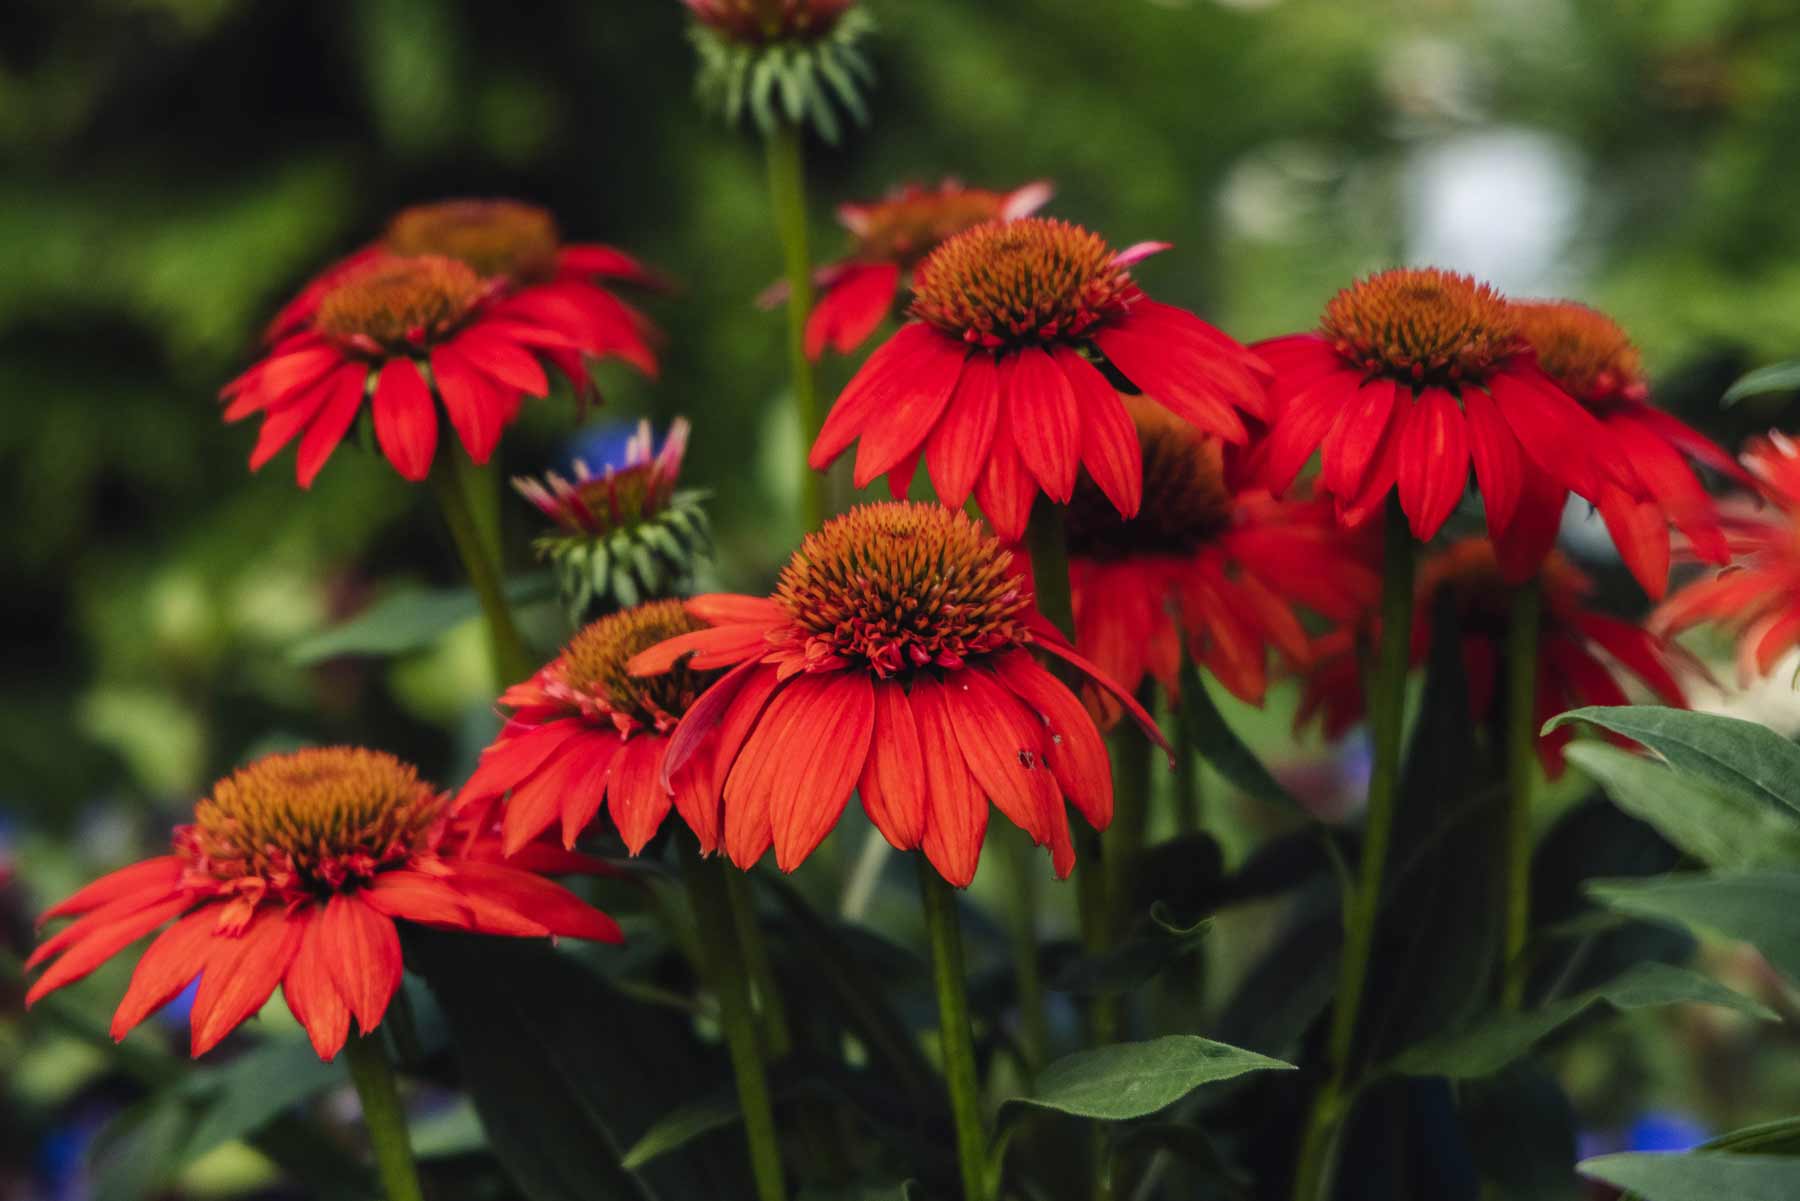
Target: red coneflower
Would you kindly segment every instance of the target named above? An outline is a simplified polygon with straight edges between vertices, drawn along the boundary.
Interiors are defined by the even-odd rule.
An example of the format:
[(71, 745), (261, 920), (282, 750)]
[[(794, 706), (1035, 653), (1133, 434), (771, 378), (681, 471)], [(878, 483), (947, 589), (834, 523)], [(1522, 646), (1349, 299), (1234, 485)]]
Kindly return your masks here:
[(810, 40), (825, 36), (854, 4), (856, 0), (681, 0), (697, 21), (736, 42), (755, 45), (792, 40)]
[(1359, 281), (1331, 298), (1317, 333), (1291, 335), (1256, 345), (1277, 373), (1271, 394), (1277, 411), (1267, 446), (1266, 479), (1277, 495), (1286, 490), (1314, 452), (1322, 452), (1318, 488), (1333, 497), (1344, 524), (1361, 525), (1396, 489), (1415, 538), (1434, 536), (1462, 498), (1472, 469), (1506, 579), (1527, 579), (1552, 546), (1564, 501), (1570, 491), (1597, 502), (1606, 482), (1628, 483), (1604, 428), (1540, 369), (1520, 332), (1519, 315), (1499, 293), (1467, 276), (1436, 269), (1394, 269)]
[(1733, 507), (1721, 516), (1733, 566), (1711, 578), (1698, 580), (1679, 589), (1653, 612), (1651, 628), (1671, 635), (1700, 624), (1715, 623), (1736, 634), (1738, 671), (1742, 681), (1769, 672), (1780, 658), (1800, 642), (1800, 448), (1786, 435), (1773, 431), (1765, 438), (1752, 439), (1741, 458), (1770, 508)]
[[(892, 311), (896, 297), (913, 268), (943, 241), (972, 227), (994, 220), (1012, 220), (1032, 215), (1051, 198), (1052, 186), (1040, 180), (1007, 192), (965, 187), (960, 181), (948, 179), (934, 187), (910, 183), (878, 202), (840, 204), (837, 218), (850, 234), (854, 244), (844, 259), (823, 266), (814, 276), (819, 296), (805, 326), (806, 353), (816, 361), (828, 344), (840, 354), (849, 354), (863, 343)], [(773, 302), (786, 295), (780, 284), (764, 295)]]
[(752, 866), (772, 844), (781, 870), (795, 869), (830, 831), (855, 787), (873, 824), (898, 849), (920, 848), (945, 880), (965, 887), (976, 873), (990, 802), (1052, 853), (1056, 874), (1066, 876), (1075, 861), (1064, 798), (1098, 830), (1112, 819), (1112, 785), (1105, 748), (1092, 719), (1069, 689), (1034, 659), (1033, 647), (1055, 655), (1111, 692), (1160, 743), (1162, 737), (1136, 702), (1069, 648), (1034, 608), (1031, 592), (1002, 545), (960, 510), (899, 502), (863, 506), (833, 520), (806, 538), (769, 599), (715, 594), (687, 601), (687, 610), (713, 628), (683, 635), (637, 655), (627, 667), (640, 674), (732, 668), (687, 712), (669, 750), (664, 772), (678, 772), (706, 738), (719, 738), (712, 770), (723, 786), (725, 852), (742, 868)]
[(457, 799), (456, 811), (484, 824), (490, 811), (505, 798), (500, 817), (504, 854), (513, 854), (558, 822), (564, 846), (571, 847), (605, 804), (630, 853), (636, 856), (654, 835), (673, 805), (708, 854), (717, 846), (719, 831), (718, 792), (711, 772), (695, 762), (667, 772), (664, 765), (673, 730), (681, 717), (722, 672), (680, 666), (656, 677), (634, 678), (625, 667), (634, 655), (669, 639), (708, 628), (674, 599), (654, 601), (598, 619), (578, 633), (559, 656), (528, 681), (508, 689), (499, 700), (514, 712)]
[(1136, 514), (1141, 496), (1141, 462), (1131, 421), (1104, 367), (1199, 430), (1242, 444), (1248, 436), (1238, 410), (1265, 418), (1264, 365), (1254, 354), (1189, 312), (1151, 300), (1131, 281), (1129, 266), (1163, 247), (1144, 243), (1116, 254), (1101, 237), (1070, 223), (1034, 217), (979, 225), (944, 242), (914, 270), (911, 320), (873, 354), (839, 397), (810, 453), (811, 467), (821, 470), (859, 438), (854, 477), (858, 488), (885, 474), (896, 497), (903, 495), (922, 457), (942, 503), (959, 508), (973, 492), (995, 530), (1008, 541), (1021, 537), (1037, 492), (1067, 503), (1082, 467), (1123, 516)]
[(200, 977), (191, 1017), (192, 1055), (201, 1056), (262, 1007), (277, 985), (322, 1059), (335, 1057), (347, 1038), (352, 1016), (365, 1036), (379, 1024), (400, 981), (403, 966), (396, 922), (519, 937), (567, 936), (621, 942), (617, 923), (554, 883), (481, 854), (455, 856), (442, 852), (450, 798), (419, 779), (415, 769), (382, 752), (336, 746), (265, 757), (219, 781), (196, 806), (194, 823), (176, 829), (172, 852), (104, 876), (42, 915), (78, 919), (38, 947), (27, 967), (47, 967), (26, 996), (28, 1004), (85, 976), (136, 940), (173, 921), (142, 955), (110, 1029), (118, 1040)]
[(1649, 389), (1637, 350), (1621, 327), (1604, 314), (1573, 301), (1515, 303), (1522, 334), (1534, 350), (1544, 371), (1600, 421), (1637, 484), (1635, 494), (1616, 483), (1603, 483), (1598, 508), (1626, 566), (1654, 600), (1666, 592), (1671, 553), (1669, 527), (1672, 523), (1686, 536), (1691, 552), (1699, 559), (1723, 566), (1730, 558), (1714, 502), (1686, 460), (1690, 458), (1749, 485), (1749, 479), (1725, 451), (1674, 416), (1648, 404)]
[(606, 343), (574, 313), (553, 312), (524, 292), (505, 295), (504, 281), (483, 278), (462, 262), (441, 256), (397, 257), (386, 253), (369, 257), (339, 276), (322, 296), (305, 329), (277, 341), (265, 357), (223, 389), (228, 423), (261, 413), (264, 422), (249, 464), (255, 471), (298, 436), (297, 480), (308, 488), (367, 402), (380, 450), (404, 478), (418, 482), (428, 475), (437, 449), (440, 404), (473, 462), (485, 464), (526, 395), (544, 396), (550, 387), (538, 355), (550, 358), (563, 371), (584, 372), (581, 356), (607, 353)]
[[(1587, 607), (1592, 581), (1558, 552), (1549, 552), (1538, 574), (1542, 590), (1533, 729), (1557, 714), (1583, 705), (1627, 705), (1630, 699), (1617, 678), (1620, 671), (1634, 678), (1666, 704), (1679, 707), (1687, 704), (1676, 670), (1703, 670), (1687, 653), (1650, 630)], [(1458, 623), (1472, 717), (1483, 723), (1495, 715), (1514, 589), (1504, 574), (1491, 541), (1475, 537), (1454, 543), (1423, 562), (1418, 576), (1410, 654), (1415, 667), (1425, 662), (1432, 642), (1432, 622), (1440, 596), (1448, 595)], [(1353, 631), (1346, 630), (1320, 643), (1316, 668), (1308, 674), (1295, 726), (1321, 715), (1327, 736), (1339, 735), (1363, 716), (1364, 699)], [(1539, 758), (1549, 776), (1561, 775), (1564, 749), (1573, 732), (1565, 728), (1538, 739)]]
[(509, 199), (453, 199), (410, 206), (393, 217), (380, 238), (331, 266), (308, 282), (272, 321), (264, 336), (272, 344), (307, 328), (325, 295), (347, 274), (379, 255), (440, 256), (460, 261), (485, 278), (504, 278), (513, 289), (534, 289), (535, 300), (527, 307), (542, 324), (584, 329), (605, 349), (653, 375), (657, 366), (646, 340), (655, 334), (647, 319), (593, 281), (608, 279), (649, 287), (663, 287), (663, 279), (625, 251), (600, 243), (563, 243), (554, 217), (544, 208)]
[[(1085, 474), (1078, 481), (1066, 525), (1077, 649), (1111, 679), (1132, 690), (1150, 675), (1174, 698), (1185, 630), (1189, 653), (1237, 697), (1261, 705), (1266, 690), (1268, 650), (1274, 646), (1293, 668), (1310, 661), (1312, 641), (1297, 612), (1301, 608), (1342, 623), (1373, 607), (1380, 589), (1372, 551), (1339, 528), (1325, 503), (1277, 501), (1261, 490), (1238, 491), (1228, 479), (1224, 445), (1141, 398), (1126, 398), (1142, 446), (1143, 502), (1135, 518), (1122, 518)], [(1106, 694), (1090, 688), (1083, 695), (1109, 724), (1119, 716)]]

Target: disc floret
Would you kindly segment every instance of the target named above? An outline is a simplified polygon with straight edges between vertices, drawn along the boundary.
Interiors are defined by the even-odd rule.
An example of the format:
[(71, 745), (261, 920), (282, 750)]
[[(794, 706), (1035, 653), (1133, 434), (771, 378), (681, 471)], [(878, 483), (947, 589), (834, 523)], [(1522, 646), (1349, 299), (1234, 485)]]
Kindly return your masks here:
[(1371, 374), (1410, 384), (1451, 386), (1484, 382), (1496, 365), (1522, 348), (1518, 317), (1504, 297), (1490, 286), (1465, 275), (1434, 268), (1402, 268), (1370, 276), (1337, 293), (1326, 306), (1320, 329), (1339, 354)]
[(545, 693), (577, 710), (591, 723), (612, 725), (623, 736), (644, 729), (667, 734), (703, 691), (723, 673), (719, 671), (696, 671), (682, 664), (663, 674), (647, 677), (632, 676), (625, 666), (634, 655), (669, 639), (706, 628), (705, 624), (689, 614), (679, 599), (666, 599), (647, 603), (598, 619), (576, 634), (547, 674)]
[(388, 251), (404, 256), (437, 255), (462, 262), (481, 276), (505, 276), (519, 283), (538, 283), (555, 275), (560, 238), (555, 220), (546, 208), (506, 199), (456, 199), (412, 206), (401, 211), (390, 222), (382, 239)]
[(467, 264), (444, 256), (426, 255), (409, 257), (381, 256), (350, 272), (321, 297), (314, 323), (319, 331), (349, 347), (371, 353), (408, 352), (442, 340), (460, 326), (492, 288)]
[(1642, 401), (1649, 395), (1640, 356), (1626, 332), (1607, 315), (1576, 302), (1521, 302), (1513, 305), (1522, 335), (1536, 353), (1541, 368), (1576, 399), (1591, 407), (1602, 407), (1614, 400)]
[(933, 188), (912, 183), (879, 202), (841, 206), (839, 216), (856, 241), (853, 259), (866, 262), (891, 262), (910, 266), (945, 240), (978, 225), (1001, 219), (1016, 202), (1015, 193), (965, 187), (952, 180)]
[(1036, 217), (977, 226), (945, 241), (917, 266), (911, 315), (968, 344), (990, 347), (1075, 340), (1125, 311), (1134, 289), (1127, 269), (1117, 264), (1114, 249), (1099, 235), (1066, 221)]
[(1202, 433), (1143, 397), (1126, 397), (1125, 402), (1135, 424), (1142, 453), (1143, 488), (1141, 505), (1135, 518), (1124, 518), (1087, 474), (1080, 477), (1066, 515), (1066, 535), (1071, 555), (1097, 561), (1142, 556), (1184, 556), (1192, 553), (1230, 525), (1235, 502), (1226, 478), (1223, 441)]

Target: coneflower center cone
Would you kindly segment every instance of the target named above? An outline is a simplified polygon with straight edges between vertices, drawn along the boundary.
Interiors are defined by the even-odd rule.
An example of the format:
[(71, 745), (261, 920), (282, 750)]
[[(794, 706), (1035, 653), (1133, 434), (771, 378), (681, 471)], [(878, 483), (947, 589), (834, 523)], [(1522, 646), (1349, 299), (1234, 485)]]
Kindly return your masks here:
[(460, 261), (440, 256), (378, 259), (351, 273), (321, 298), (315, 319), (316, 328), (327, 335), (354, 347), (399, 351), (413, 349), (455, 330), (489, 289), (476, 271)]
[(626, 671), (626, 663), (638, 653), (674, 637), (708, 627), (688, 613), (678, 599), (662, 599), (603, 617), (584, 628), (564, 649), (560, 677), (546, 685), (551, 694), (577, 708), (592, 720), (614, 720), (621, 716), (643, 728), (667, 732), (722, 671), (695, 671), (681, 664), (661, 675), (637, 677)]
[(516, 201), (500, 199), (460, 199), (413, 206), (403, 210), (392, 219), (384, 235), (385, 246), (395, 254), (411, 256), (432, 255), (455, 259), (483, 276), (506, 276), (522, 283), (540, 282), (554, 275), (560, 239), (554, 218), (546, 209)]
[(1203, 434), (1152, 402), (1139, 397), (1124, 398), (1137, 430), (1142, 455), (1143, 489), (1138, 515), (1128, 520), (1084, 472), (1079, 478), (1065, 516), (1065, 535), (1071, 556), (1094, 560), (1107, 560), (1149, 555), (1183, 556), (1194, 551), (1231, 524), (1234, 501), (1225, 477), (1223, 444), (1218, 438)]
[(967, 188), (954, 190), (933, 190), (911, 193), (857, 208), (855, 227), (857, 242), (855, 257), (872, 262), (912, 263), (945, 240), (971, 228), (999, 218), (1008, 201), (1009, 195), (984, 189)]
[(1615, 399), (1642, 400), (1648, 393), (1639, 353), (1624, 330), (1605, 314), (1573, 302), (1532, 302), (1513, 305), (1523, 338), (1535, 349), (1540, 366), (1578, 401), (1595, 408)]
[(1391, 270), (1359, 281), (1336, 294), (1328, 303), (1320, 327), (1338, 353), (1370, 373), (1406, 383), (1452, 386), (1465, 382), (1482, 383), (1496, 364), (1522, 347), (1518, 320), (1510, 304), (1494, 289), (1467, 276), (1431, 268)]
[(1045, 217), (982, 224), (948, 239), (919, 264), (913, 282), (912, 315), (967, 343), (988, 347), (1075, 339), (1125, 310), (1132, 287), (1127, 270), (1115, 264), (1115, 252), (1103, 237), (1070, 223)]

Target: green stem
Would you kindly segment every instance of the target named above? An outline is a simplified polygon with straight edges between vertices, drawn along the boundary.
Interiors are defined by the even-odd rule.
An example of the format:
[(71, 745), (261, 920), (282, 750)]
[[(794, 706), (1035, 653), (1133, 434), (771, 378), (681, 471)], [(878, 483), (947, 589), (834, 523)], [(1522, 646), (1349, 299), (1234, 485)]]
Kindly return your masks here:
[(744, 871), (724, 871), (734, 927), (746, 964), (768, 1057), (772, 1062), (781, 1060), (792, 1050), (793, 1041), (782, 995), (777, 983), (769, 950), (757, 914), (749, 876)]
[(787, 1191), (763, 1054), (750, 997), (748, 974), (739, 947), (727, 874), (734, 870), (723, 858), (709, 863), (692, 839), (682, 838), (683, 871), (698, 930), (708, 983), (717, 1001), (721, 1025), (732, 1065), (745, 1127), (758, 1201), (785, 1201)]
[(1177, 752), (1175, 787), (1175, 813), (1178, 835), (1198, 834), (1203, 825), (1203, 797), (1202, 758), (1196, 743), (1196, 730), (1185, 699), (1194, 696), (1204, 685), (1197, 666), (1190, 656), (1183, 654), (1180, 672), (1180, 692), (1184, 701), (1171, 705)]
[(954, 891), (922, 854), (918, 859), (923, 910), (930, 941), (945, 1075), (950, 1097), (964, 1201), (986, 1201), (987, 1138), (982, 1117), (961, 935)]
[(1373, 748), (1359, 880), (1344, 906), (1345, 936), (1329, 1042), (1332, 1077), (1318, 1094), (1305, 1132), (1293, 1196), (1295, 1201), (1314, 1201), (1329, 1174), (1331, 1149), (1352, 1074), (1355, 1037), (1376, 933), (1400, 774), (1406, 686), (1410, 655), (1414, 580), (1414, 546), (1407, 520), (1396, 499), (1389, 498), (1385, 520), (1380, 640), (1369, 680), (1368, 719)]
[(1038, 611), (1069, 638), (1073, 640), (1074, 626), (1064, 525), (1064, 509), (1045, 500), (1035, 506), (1027, 528), (1026, 537), (1033, 574), (1033, 583)]
[[(481, 525), (477, 520), (464, 484), (468, 482), (457, 467), (441, 463), (431, 472), (430, 479), (442, 513), (484, 615), (487, 627), (491, 662), (497, 685), (502, 687), (527, 679), (534, 669), (513, 620), (496, 559), (489, 554)], [(441, 458), (454, 458), (454, 451)]]
[[(807, 210), (803, 157), (803, 130), (783, 121), (766, 141), (769, 188), (778, 236), (781, 243), (787, 287), (787, 351), (803, 464), (820, 429), (822, 418), (813, 364), (805, 350), (805, 324), (815, 302), (807, 230)], [(802, 472), (802, 515), (805, 530), (816, 530), (825, 519), (824, 474), (808, 470)]]
[[(1136, 915), (1131, 912), (1132, 870), (1147, 840), (1151, 778), (1151, 746), (1132, 723), (1123, 720), (1111, 735), (1111, 757), (1115, 768), (1114, 815), (1105, 856), (1107, 896), (1109, 904), (1109, 938), (1116, 939), (1127, 936)], [(1154, 706), (1153, 689), (1148, 685), (1139, 691), (1139, 702)]]
[(1536, 766), (1536, 680), (1542, 587), (1535, 578), (1514, 593), (1507, 637), (1506, 767), (1508, 790), (1505, 869), (1505, 919), (1502, 968), (1505, 1007), (1517, 1009), (1522, 1001), (1526, 978), (1523, 963), (1530, 925), (1530, 873), (1532, 849), (1532, 797)]
[(399, 1098), (395, 1077), (380, 1034), (366, 1036), (353, 1036), (346, 1045), (347, 1064), (362, 1105), (364, 1123), (374, 1152), (378, 1173), (388, 1201), (422, 1201), (422, 1190), (411, 1146), (405, 1113)]

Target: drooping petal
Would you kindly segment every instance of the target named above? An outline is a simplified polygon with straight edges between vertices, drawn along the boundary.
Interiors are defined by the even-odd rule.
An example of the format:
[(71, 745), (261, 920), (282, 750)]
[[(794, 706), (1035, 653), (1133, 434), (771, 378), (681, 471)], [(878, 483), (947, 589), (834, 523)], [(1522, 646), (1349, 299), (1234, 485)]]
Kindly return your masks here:
[(471, 460), (477, 464), (485, 464), (491, 456), (502, 432), (504, 403), (497, 394), (498, 387), (476, 368), (454, 345), (446, 344), (433, 349), (430, 356), (433, 378), (449, 419)]
[(958, 508), (966, 501), (984, 466), (1000, 415), (1000, 375), (993, 355), (977, 351), (968, 355), (949, 404), (926, 443), (926, 462), (932, 483), (943, 503)]
[(1077, 352), (1067, 347), (1058, 347), (1055, 358), (1074, 392), (1081, 417), (1081, 462), (1097, 486), (1127, 520), (1137, 515), (1141, 503), (1142, 487), (1142, 454), (1134, 424), (1119, 397), (1102, 373)]
[(805, 323), (805, 347), (808, 357), (817, 361), (827, 343), (840, 354), (850, 354), (875, 331), (892, 309), (902, 268), (896, 263), (854, 264), (845, 269), (822, 294)]
[(655, 834), (672, 806), (674, 798), (659, 778), (664, 741), (653, 737), (636, 737), (627, 740), (610, 767), (610, 773), (606, 787), (609, 811), (630, 854), (637, 855)]
[(806, 858), (835, 824), (866, 761), (875, 721), (874, 696), (869, 677), (860, 671), (801, 675), (774, 697), (745, 746), (726, 785), (727, 845), (731, 850), (731, 819), (734, 806), (743, 805), (750, 813), (767, 812), (779, 869), (790, 872)]
[(926, 813), (921, 848), (942, 877), (955, 887), (968, 887), (977, 870), (988, 819), (988, 806), (968, 771), (956, 741), (951, 718), (942, 691), (942, 685), (926, 674), (915, 679), (909, 700), (918, 724), (920, 747), (926, 774)]
[[(565, 850), (572, 851), (581, 835), (592, 821), (609, 792), (614, 772), (620, 761), (624, 747), (623, 739), (613, 731), (595, 731), (589, 743), (582, 748), (587, 762), (582, 770), (570, 780), (561, 803), (560, 816), (562, 843)], [(513, 863), (516, 867), (527, 868), (524, 863)]]
[(1347, 369), (1328, 373), (1309, 388), (1293, 397), (1278, 416), (1268, 438), (1262, 478), (1266, 486), (1277, 495), (1285, 494), (1301, 470), (1327, 437), (1349, 401), (1354, 397), (1361, 376)]
[[(711, 766), (691, 762), (672, 775), (673, 803), (677, 811), (696, 837), (703, 855), (711, 855), (716, 850), (721, 836), (722, 816), (719, 792), (713, 787)], [(662, 759), (660, 755), (655, 766), (659, 788), (663, 776)]]
[(378, 873), (374, 885), (364, 891), (363, 898), (376, 911), (389, 917), (437, 928), (472, 929), (475, 925), (474, 915), (465, 898), (442, 877), (408, 869), (400, 869)]
[(1067, 376), (1044, 349), (1029, 345), (1002, 358), (1002, 383), (1013, 442), (1026, 469), (1036, 478), (1043, 491), (1054, 500), (1065, 503), (1070, 499), (1080, 464), (1081, 416), (1075, 392)]
[(184, 860), (172, 854), (144, 860), (103, 876), (82, 888), (61, 902), (44, 911), (36, 920), (40, 926), (56, 918), (85, 914), (132, 894), (144, 895), (149, 903), (167, 896), (179, 881), (184, 869)]
[(180, 913), (191, 904), (191, 897), (178, 895), (93, 929), (78, 941), (68, 946), (33, 984), (26, 994), (25, 1003), (28, 1008), (44, 995), (83, 978), (112, 956)]
[(1490, 531), (1504, 531), (1512, 520), (1522, 488), (1521, 452), (1514, 434), (1500, 415), (1493, 399), (1482, 389), (1472, 387), (1462, 390), (1462, 404), (1468, 435), (1469, 455), (1483, 502)]
[(1495, 547), (1497, 564), (1503, 580), (1509, 584), (1522, 584), (1535, 575), (1554, 545), (1560, 526), (1566, 495), (1562, 486), (1534, 465), (1527, 468), (1523, 477), (1521, 495), (1512, 522), (1504, 531), (1489, 531)]
[(316, 914), (305, 924), (297, 951), (282, 981), (284, 999), (295, 1018), (306, 1032), (316, 1053), (324, 1062), (333, 1059), (347, 1041), (351, 1016), (350, 1008), (332, 977), (321, 931), (322, 924)]
[(339, 893), (328, 901), (321, 916), (316, 919), (323, 960), (340, 996), (345, 1000), (364, 1035), (377, 1028), (403, 975), (399, 934), (392, 919), (367, 905), (360, 896)]
[(965, 362), (965, 353), (955, 345), (940, 338), (913, 366), (903, 382), (892, 388), (881, 411), (872, 415), (863, 428), (854, 465), (853, 482), (859, 489), (921, 452), (951, 398)]
[(1356, 496), (1375, 468), (1379, 449), (1398, 408), (1400, 428), (1404, 428), (1405, 419), (1413, 404), (1410, 388), (1402, 395), (1392, 379), (1381, 378), (1362, 383), (1349, 403), (1343, 407), (1322, 445), (1322, 484), (1344, 504)]
[(204, 966), (207, 948), (217, 924), (217, 913), (208, 906), (179, 919), (152, 942), (134, 969), (130, 984), (112, 1019), (110, 1033), (114, 1041), (121, 1041), (143, 1020), (170, 1002), (198, 976)]
[(615, 944), (623, 942), (623, 933), (614, 919), (578, 898), (568, 890), (540, 876), (503, 865), (464, 859), (453, 861), (451, 879), (457, 890), (473, 903), (485, 902), (508, 909), (554, 935)]
[(910, 389), (912, 377), (926, 364), (954, 357), (959, 363), (965, 352), (962, 347), (923, 322), (913, 321), (902, 327), (894, 336), (877, 348), (840, 394), (813, 445), (807, 462), (813, 470), (823, 470)]
[(1009, 423), (1001, 422), (995, 430), (986, 466), (975, 487), (977, 501), (992, 528), (1004, 541), (1015, 542), (1023, 537), (1037, 491), (1016, 450)]
[[(538, 397), (548, 395), (549, 383), (542, 367), (530, 352), (509, 339), (489, 331), (483, 324), (477, 323), (468, 327), (448, 344), (476, 368), (510, 390)], [(600, 296), (607, 295), (593, 289)], [(606, 298), (615, 304), (614, 298)]]
[(1054, 817), (1061, 811), (1062, 799), (1047, 761), (1041, 732), (1023, 723), (1021, 707), (1011, 694), (989, 676), (969, 669), (946, 673), (941, 694), (951, 715), (951, 726), (964, 761), (976, 783), (997, 808), (1041, 846), (1051, 841)]
[(571, 718), (551, 722), (517, 735), (500, 738), (482, 752), (477, 768), (459, 794), (453, 811), (464, 811), (480, 800), (499, 796), (518, 785), (572, 740), (583, 735), (587, 728), (579, 721)]
[(1608, 481), (1603, 487), (1597, 507), (1622, 561), (1651, 600), (1660, 600), (1666, 592), (1671, 558), (1671, 541), (1666, 517), (1661, 508), (1652, 501), (1634, 498), (1618, 485)]
[(779, 603), (769, 598), (723, 593), (696, 595), (683, 601), (683, 606), (690, 614), (710, 624), (757, 623), (768, 625), (778, 624), (787, 620), (789, 614)]
[(262, 1008), (282, 979), (297, 952), (307, 917), (304, 911), (292, 912), (278, 906), (262, 906), (240, 935), (232, 937), (219, 934), (212, 940), (191, 1014), (191, 1055), (197, 1058), (216, 1046), (226, 1035)]
[(296, 462), (296, 480), (304, 490), (310, 487), (361, 411), (366, 395), (370, 375), (362, 362), (343, 364), (322, 386), (327, 393), (324, 401), (300, 442)]
[(559, 817), (570, 787), (586, 774), (595, 762), (609, 763), (617, 748), (616, 739), (602, 736), (573, 740), (555, 757), (547, 761), (528, 778), (515, 787), (501, 815), (503, 854), (511, 855), (549, 828)]
[(437, 437), (437, 415), (430, 391), (410, 358), (392, 358), (382, 368), (375, 387), (372, 408), (376, 438), (384, 454), (402, 477), (414, 482), (423, 481), (429, 472), (435, 452)]
[(1157, 725), (1134, 696), (1090, 662), (1069, 648), (1040, 640), (1036, 645), (1068, 663), (1115, 697), (1152, 742), (1165, 752), (1172, 767), (1174, 762), (1173, 751)]
[(875, 722), (869, 751), (858, 786), (866, 814), (890, 844), (901, 851), (918, 848), (925, 828), (925, 772), (916, 720), (903, 685), (893, 679), (874, 682)]
[(1436, 535), (1465, 492), (1469, 466), (1468, 440), (1463, 417), (1455, 399), (1446, 390), (1430, 386), (1421, 392), (1401, 433), (1399, 449), (1398, 492), (1415, 537), (1423, 541)]

